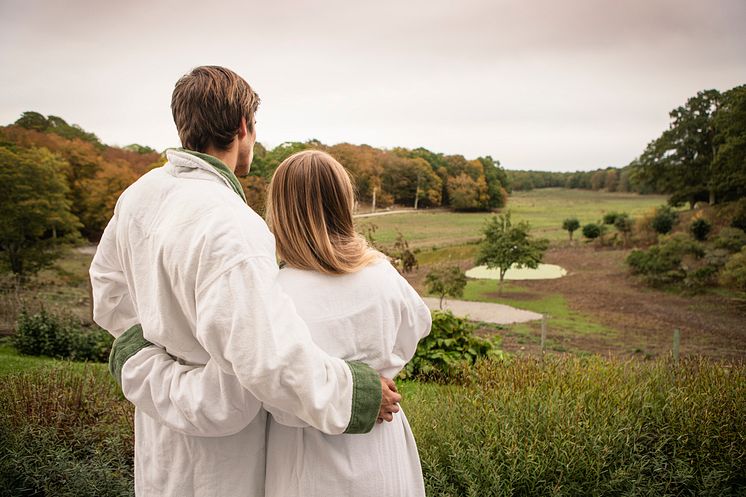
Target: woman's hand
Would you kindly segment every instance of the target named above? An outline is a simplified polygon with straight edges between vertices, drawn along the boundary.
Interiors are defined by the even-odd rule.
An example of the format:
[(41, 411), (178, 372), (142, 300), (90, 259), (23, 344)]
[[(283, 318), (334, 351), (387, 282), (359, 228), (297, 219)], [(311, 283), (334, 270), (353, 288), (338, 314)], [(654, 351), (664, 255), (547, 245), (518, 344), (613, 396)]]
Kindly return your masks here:
[(398, 404), (402, 398), (398, 392), (395, 383), (390, 379), (381, 376), (382, 397), (381, 406), (377, 420), (378, 423), (382, 423), (384, 420), (389, 422), (393, 420), (393, 413), (399, 412), (400, 408)]

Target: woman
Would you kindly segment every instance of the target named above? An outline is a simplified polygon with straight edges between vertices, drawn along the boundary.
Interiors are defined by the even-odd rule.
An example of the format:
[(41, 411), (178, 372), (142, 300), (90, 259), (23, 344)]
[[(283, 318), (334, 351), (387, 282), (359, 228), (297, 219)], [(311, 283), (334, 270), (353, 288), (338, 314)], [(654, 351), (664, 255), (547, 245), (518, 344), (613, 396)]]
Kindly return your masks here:
[[(307, 324), (314, 342), (331, 355), (345, 359), (365, 362), (385, 377), (394, 378), (413, 355), (419, 340), (429, 333), (431, 322), (429, 310), (414, 290), (380, 253), (368, 247), (366, 241), (354, 231), (352, 215), (354, 200), (353, 188), (346, 170), (327, 153), (312, 150), (298, 153), (285, 160), (276, 170), (269, 188), (267, 221), (276, 238), (278, 254), (285, 267), (280, 272), (280, 284), (294, 302), (299, 314)], [(421, 468), (413, 435), (403, 411), (396, 412), (394, 422), (380, 424), (366, 435), (326, 435), (303, 424), (295, 417), (265, 406), (270, 414), (267, 443), (266, 496), (424, 496)]]
[[(269, 188), (267, 216), (284, 269), (279, 272), (279, 283), (307, 324), (313, 341), (329, 354), (350, 361), (364, 361), (384, 376), (393, 379), (414, 354), (418, 341), (430, 332), (431, 315), (419, 296), (380, 253), (367, 246), (366, 240), (355, 232), (352, 218), (354, 191), (346, 170), (326, 152), (304, 151), (289, 157), (277, 168)], [(266, 440), (266, 495), (274, 497), (311, 496), (424, 497), (424, 486), (415, 442), (403, 411), (394, 414), (393, 422), (378, 424), (366, 435), (327, 435), (305, 425), (300, 419), (264, 404), (270, 415)], [(256, 399), (243, 389), (234, 376), (223, 373), (211, 359), (204, 367), (177, 363), (159, 347), (150, 346), (127, 361), (122, 370), (122, 391), (137, 407), (171, 429), (189, 436), (212, 437), (222, 458), (264, 457), (262, 441), (244, 437), (248, 424), (264, 423), (264, 411), (257, 412)], [(241, 482), (231, 482), (230, 488), (246, 488)], [(203, 489), (209, 494), (221, 492), (217, 489)], [(168, 447), (162, 447), (163, 457), (168, 457)]]

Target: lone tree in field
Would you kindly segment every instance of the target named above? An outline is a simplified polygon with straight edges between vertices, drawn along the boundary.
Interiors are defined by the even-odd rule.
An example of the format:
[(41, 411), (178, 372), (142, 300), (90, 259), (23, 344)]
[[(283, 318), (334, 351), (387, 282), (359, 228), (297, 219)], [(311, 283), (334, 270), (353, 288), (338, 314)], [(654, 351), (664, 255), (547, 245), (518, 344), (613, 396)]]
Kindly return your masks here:
[(568, 231), (570, 242), (573, 238), (573, 232), (580, 228), (580, 224), (577, 218), (573, 217), (572, 218), (568, 218), (564, 220), (562, 225), (562, 229)]
[(498, 293), (501, 293), (504, 276), (507, 270), (512, 267), (520, 268), (525, 267), (535, 269), (543, 259), (543, 255), (549, 245), (549, 241), (545, 239), (532, 239), (529, 233), (531, 227), (527, 222), (523, 221), (513, 225), (511, 221), (511, 216), (509, 210), (506, 214), (492, 217), (486, 225), (483, 232), (484, 238), (481, 242), (476, 264), (485, 265), (490, 269), (499, 269), (499, 282)]
[(454, 298), (463, 296), (463, 292), (467, 282), (465, 274), (457, 264), (452, 266), (439, 266), (432, 269), (426, 276), (425, 282), (429, 293), (438, 295), (440, 299), (439, 307), (443, 310), (443, 303), (446, 296)]
[(3, 214), (0, 220), (0, 267), (11, 272), (22, 282), (30, 275), (51, 264), (59, 254), (60, 246), (77, 237), (80, 224), (71, 211), (70, 201), (66, 199), (67, 185), (58, 172), (62, 165), (59, 158), (44, 149), (23, 150), (16, 152), (0, 146), (0, 210)]

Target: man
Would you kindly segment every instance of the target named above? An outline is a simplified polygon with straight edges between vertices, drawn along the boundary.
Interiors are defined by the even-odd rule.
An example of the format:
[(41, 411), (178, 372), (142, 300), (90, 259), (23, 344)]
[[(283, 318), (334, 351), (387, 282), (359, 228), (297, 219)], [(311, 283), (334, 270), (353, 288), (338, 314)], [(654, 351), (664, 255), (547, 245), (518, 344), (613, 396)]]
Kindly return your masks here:
[[(135, 488), (137, 496), (258, 496), (263, 494), (265, 422), (261, 401), (294, 415), (327, 434), (369, 432), (377, 418), (390, 419), (400, 398), (391, 383), (363, 364), (345, 362), (323, 353), (313, 342), (290, 301), (275, 282), (278, 273), (273, 238), (262, 219), (247, 206), (235, 174), (247, 174), (256, 138), (254, 115), (260, 101), (248, 84), (228, 68), (198, 67), (177, 82), (172, 98), (173, 115), (184, 149), (167, 151), (168, 163), (144, 175), (121, 195), (90, 268), (93, 290), (94, 320), (117, 337), (109, 366), (126, 394), (135, 404)], [(200, 382), (179, 382), (185, 375), (209, 375), (217, 379), (233, 374), (244, 389), (221, 385), (219, 390), (189, 387)], [(197, 395), (208, 412), (189, 412), (188, 407)], [(213, 429), (206, 431), (204, 423), (214, 423)], [(209, 431), (212, 437), (192, 436)], [(153, 385), (161, 378), (170, 384)]]

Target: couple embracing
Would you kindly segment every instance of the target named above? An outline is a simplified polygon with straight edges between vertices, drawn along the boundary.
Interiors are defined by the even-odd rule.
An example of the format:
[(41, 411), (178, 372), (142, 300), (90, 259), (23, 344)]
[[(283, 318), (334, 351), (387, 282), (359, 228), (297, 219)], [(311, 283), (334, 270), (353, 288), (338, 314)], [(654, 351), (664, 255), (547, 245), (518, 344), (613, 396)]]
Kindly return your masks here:
[(248, 206), (236, 176), (248, 173), (256, 137), (257, 95), (241, 77), (221, 66), (198, 67), (177, 82), (172, 97), (172, 113), (184, 148), (167, 150), (167, 163), (141, 177), (121, 195), (91, 265), (95, 321), (115, 336), (109, 367), (127, 397), (135, 406), (135, 492), (138, 497), (245, 496), (369, 496), (386, 497), (425, 496), (415, 442), (392, 380), (413, 355), (419, 340), (430, 332), (431, 315), (419, 296), (380, 253), (370, 248), (353, 228), (354, 189), (347, 171), (329, 155), (320, 151), (304, 151), (287, 158), (276, 170), (268, 190), (266, 222)]

